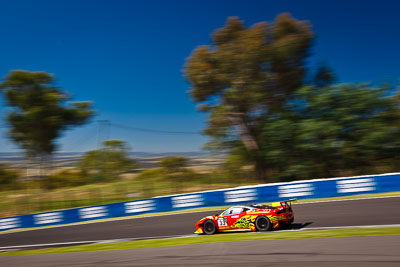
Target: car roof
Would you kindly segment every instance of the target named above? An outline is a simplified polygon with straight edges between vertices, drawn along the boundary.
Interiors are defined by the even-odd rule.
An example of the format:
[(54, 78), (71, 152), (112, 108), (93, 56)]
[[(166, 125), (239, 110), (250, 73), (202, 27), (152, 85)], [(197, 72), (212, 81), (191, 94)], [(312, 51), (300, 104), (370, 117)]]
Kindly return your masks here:
[(236, 208), (240, 208), (257, 209), (273, 209), (274, 207), (268, 205), (260, 204), (252, 204), (248, 205), (241, 205), (233, 206), (227, 209)]
[(250, 205), (239, 205), (235, 206), (231, 206), (230, 208), (227, 209), (236, 208), (245, 208), (252, 209), (257, 208), (257, 207)]

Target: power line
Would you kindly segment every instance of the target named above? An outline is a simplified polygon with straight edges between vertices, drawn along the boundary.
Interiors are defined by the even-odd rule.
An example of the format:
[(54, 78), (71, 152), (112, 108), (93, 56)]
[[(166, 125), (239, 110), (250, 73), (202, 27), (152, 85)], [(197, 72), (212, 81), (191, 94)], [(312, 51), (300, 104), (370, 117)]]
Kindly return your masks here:
[(110, 125), (118, 128), (135, 131), (147, 132), (163, 134), (175, 134), (194, 135), (202, 135), (202, 134), (198, 132), (182, 131), (170, 131), (154, 129), (144, 128), (135, 127), (118, 124), (111, 123)]
[[(202, 135), (202, 133), (201, 132), (185, 131), (171, 131), (155, 129), (146, 128), (136, 127), (126, 125), (111, 123), (109, 123), (108, 126), (111, 126), (122, 129), (135, 131), (146, 132), (164, 134), (172, 134), (191, 135)], [(9, 128), (9, 127), (2, 125), (0, 125), (0, 128)], [(99, 121), (97, 122), (103, 123), (107, 122), (108, 124), (108, 121)]]
[(90, 140), (94, 138), (92, 137), (95, 137), (97, 133), (97, 129), (93, 126), (95, 125), (89, 125), (91, 126), (86, 132), (86, 134), (82, 134), (80, 135), (69, 143), (63, 150), (68, 150), (72, 151), (76, 148), (81, 146), (83, 143), (87, 143), (89, 139)]
[(109, 139), (110, 135), (110, 122), (107, 120), (97, 120), (98, 125), (97, 140), (97, 149), (99, 149), (104, 142), (105, 141)]

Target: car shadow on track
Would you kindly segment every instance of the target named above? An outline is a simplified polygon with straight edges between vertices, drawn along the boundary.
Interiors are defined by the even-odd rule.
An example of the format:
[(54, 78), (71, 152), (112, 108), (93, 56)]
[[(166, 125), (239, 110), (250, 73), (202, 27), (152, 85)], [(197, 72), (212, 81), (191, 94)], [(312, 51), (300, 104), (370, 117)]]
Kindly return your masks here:
[(298, 230), (306, 227), (312, 224), (314, 222), (307, 222), (303, 223), (293, 223), (290, 225), (283, 228), (281, 229), (288, 230)]
[[(288, 226), (284, 226), (277, 229), (273, 229), (272, 231), (276, 231), (279, 232), (281, 230), (298, 230), (306, 227), (312, 224), (314, 222), (306, 222), (304, 223), (292, 223), (292, 224)], [(226, 235), (238, 233), (241, 231), (231, 231), (229, 232), (220, 232), (217, 234), (222, 235)], [(203, 233), (202, 235), (204, 235)]]

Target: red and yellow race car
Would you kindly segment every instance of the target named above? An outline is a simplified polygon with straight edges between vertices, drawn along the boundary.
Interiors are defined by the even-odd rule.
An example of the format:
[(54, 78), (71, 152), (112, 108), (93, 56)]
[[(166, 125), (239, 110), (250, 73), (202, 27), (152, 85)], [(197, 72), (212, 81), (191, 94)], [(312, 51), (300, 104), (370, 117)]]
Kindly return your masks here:
[(235, 231), (267, 231), (278, 228), (285, 225), (290, 225), (294, 220), (294, 214), (291, 205), (292, 202), (297, 201), (294, 199), (273, 203), (270, 205), (266, 205), (260, 204), (250, 205), (234, 206), (229, 208), (218, 215), (208, 216), (199, 220), (196, 224), (196, 229), (195, 233), (200, 234), (213, 234), (218, 232)]

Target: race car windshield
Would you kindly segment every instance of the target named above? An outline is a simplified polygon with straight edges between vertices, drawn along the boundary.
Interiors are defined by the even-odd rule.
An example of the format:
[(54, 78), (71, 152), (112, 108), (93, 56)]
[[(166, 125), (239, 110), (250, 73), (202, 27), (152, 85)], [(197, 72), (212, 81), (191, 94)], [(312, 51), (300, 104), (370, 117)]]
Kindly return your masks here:
[(240, 213), (245, 210), (241, 207), (232, 207), (228, 209), (221, 213), (220, 216), (224, 216), (235, 215)]
[(225, 216), (229, 215), (229, 214), (231, 210), (232, 209), (228, 209), (224, 211), (218, 216)]

